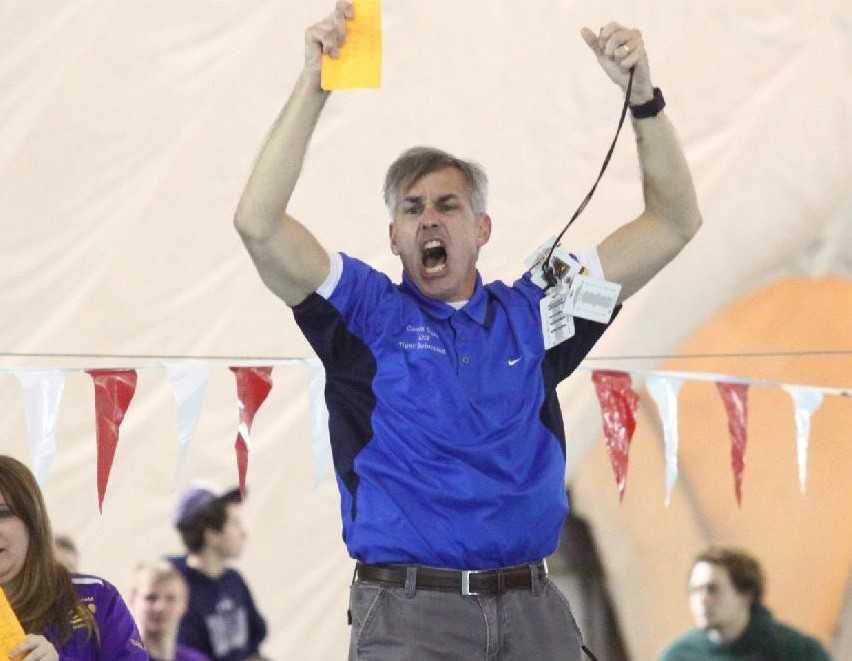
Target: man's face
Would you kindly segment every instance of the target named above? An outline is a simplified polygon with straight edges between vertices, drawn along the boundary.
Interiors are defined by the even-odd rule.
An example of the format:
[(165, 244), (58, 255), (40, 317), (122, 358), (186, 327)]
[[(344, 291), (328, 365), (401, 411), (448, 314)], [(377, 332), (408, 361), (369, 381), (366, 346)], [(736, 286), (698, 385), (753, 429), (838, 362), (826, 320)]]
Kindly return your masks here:
[(463, 175), (456, 168), (448, 167), (424, 176), (401, 194), (389, 232), (392, 253), (399, 256), (406, 272), (424, 295), (447, 302), (466, 300), (472, 296), (476, 280), (476, 262), (479, 250), (490, 238), (491, 222), (487, 214), (474, 214), (470, 205), (468, 185)]
[(243, 525), (241, 505), (237, 503), (231, 503), (226, 506), (226, 518), (221, 531), (207, 530), (207, 542), (210, 547), (215, 548), (223, 559), (237, 559), (241, 554), (247, 535)]
[(187, 588), (179, 577), (165, 578), (155, 581), (149, 573), (142, 572), (139, 576), (133, 592), (130, 607), (134, 615), (143, 638), (162, 638), (176, 633), (180, 620), (187, 608)]
[(724, 567), (706, 562), (698, 562), (692, 569), (689, 580), (689, 600), (696, 626), (707, 631), (721, 632), (725, 637), (728, 632), (738, 630), (743, 623), (747, 623), (750, 616), (751, 595), (738, 593), (730, 579), (728, 572)]

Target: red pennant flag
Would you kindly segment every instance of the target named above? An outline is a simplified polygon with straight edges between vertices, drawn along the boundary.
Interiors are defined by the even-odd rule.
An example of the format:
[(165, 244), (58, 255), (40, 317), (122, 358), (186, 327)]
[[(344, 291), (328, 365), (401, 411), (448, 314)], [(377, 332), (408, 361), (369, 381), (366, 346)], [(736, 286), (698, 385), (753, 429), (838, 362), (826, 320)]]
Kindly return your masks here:
[(742, 494), (742, 480), (744, 471), (747, 437), (747, 423), (748, 411), (747, 406), (748, 384), (717, 382), (716, 384), (726, 409), (728, 420), (728, 426), (731, 442), (731, 464), (735, 482), (735, 489), (738, 505), (741, 506)]
[(620, 497), (622, 501), (626, 484), (630, 445), (636, 424), (635, 418), (639, 397), (631, 386), (631, 376), (627, 373), (618, 371), (594, 370), (592, 377), (600, 404), (603, 421), (603, 427), (607, 448), (613, 468)]
[(239, 480), (239, 484), (241, 495), (245, 496), (245, 481), (248, 464), (248, 457), (250, 446), (249, 436), (254, 416), (268, 395), (272, 387), (271, 373), (273, 367), (230, 367), (235, 374), (240, 410), (240, 423), (235, 443)]
[(137, 380), (136, 370), (121, 370), (95, 369), (87, 371), (93, 379), (95, 390), (95, 401), (97, 432), (97, 484), (99, 511), (101, 511), (107, 485), (119, 437), (119, 428), (135, 392)]

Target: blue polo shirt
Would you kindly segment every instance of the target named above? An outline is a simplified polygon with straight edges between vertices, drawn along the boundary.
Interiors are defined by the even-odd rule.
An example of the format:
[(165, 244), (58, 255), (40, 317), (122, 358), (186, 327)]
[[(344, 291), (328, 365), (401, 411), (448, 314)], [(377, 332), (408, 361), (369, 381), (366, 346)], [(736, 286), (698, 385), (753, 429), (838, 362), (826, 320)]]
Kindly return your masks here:
[(567, 507), (564, 484), (565, 435), (555, 386), (578, 366), (608, 325), (576, 318), (576, 336), (545, 352), (538, 306), (544, 292), (525, 275), (510, 287), (498, 281), (484, 286), (478, 276), (472, 298), (459, 310), (423, 295), (406, 275), (400, 286), (359, 260), (342, 255), (342, 274), (328, 299), (315, 293), (293, 308), (295, 320), (325, 366), (331, 445), (341, 502), (344, 540), (351, 556), (367, 563), (408, 563), (459, 569), (485, 569), (522, 564), (541, 559), (556, 549)]

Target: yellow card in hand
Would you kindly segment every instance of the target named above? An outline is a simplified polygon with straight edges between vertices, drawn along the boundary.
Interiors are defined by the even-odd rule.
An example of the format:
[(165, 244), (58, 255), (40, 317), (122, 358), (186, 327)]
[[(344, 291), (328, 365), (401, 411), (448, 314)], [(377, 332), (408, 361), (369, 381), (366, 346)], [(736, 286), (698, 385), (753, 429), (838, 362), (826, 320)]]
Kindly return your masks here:
[(339, 58), (333, 59), (323, 53), (321, 73), (321, 87), (325, 90), (337, 90), (359, 88), (376, 88), (380, 87), (382, 51), (381, 16), (380, 0), (353, 0), (353, 18), (346, 22), (347, 33), (346, 41), (340, 51)]
[(10, 651), (25, 639), (25, 634), (18, 620), (7, 599), (4, 591), (0, 587), (0, 660), (4, 661), (9, 658)]

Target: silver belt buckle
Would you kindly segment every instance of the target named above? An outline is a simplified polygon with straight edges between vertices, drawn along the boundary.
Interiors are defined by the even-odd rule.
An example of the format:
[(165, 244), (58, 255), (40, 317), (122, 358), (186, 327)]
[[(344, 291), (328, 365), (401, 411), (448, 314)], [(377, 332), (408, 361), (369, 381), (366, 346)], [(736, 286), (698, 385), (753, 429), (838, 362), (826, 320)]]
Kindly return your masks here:
[(477, 592), (470, 592), (470, 575), (483, 573), (489, 570), (461, 570), (461, 594), (464, 596), (475, 596), (482, 593)]

